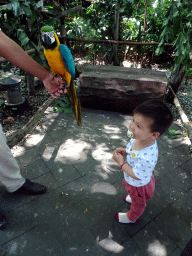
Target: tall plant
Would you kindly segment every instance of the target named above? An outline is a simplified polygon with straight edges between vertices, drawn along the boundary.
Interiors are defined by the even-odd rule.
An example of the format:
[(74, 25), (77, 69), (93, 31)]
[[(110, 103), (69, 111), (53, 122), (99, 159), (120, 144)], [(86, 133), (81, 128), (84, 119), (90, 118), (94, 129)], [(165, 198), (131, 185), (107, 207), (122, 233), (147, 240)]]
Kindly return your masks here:
[(175, 52), (175, 58), (174, 58), (176, 66), (181, 65), (179, 64), (184, 65), (186, 70), (189, 68), (190, 62), (190, 53), (192, 50), (192, 40), (191, 42), (192, 34), (192, 3), (189, 1), (181, 0), (177, 0), (179, 1), (172, 1), (172, 3), (165, 16), (165, 20), (163, 26), (163, 31), (161, 35), (161, 40), (156, 51), (158, 55), (164, 52), (164, 43), (173, 43)]
[(40, 30), (41, 27), (46, 24), (53, 24), (53, 16), (58, 14), (58, 10), (53, 14), (46, 12), (42, 11), (42, 8), (37, 5), (38, 1), (34, 0), (27, 1), (21, 0), (12, 0), (11, 3), (0, 7), (0, 20), (1, 28), (6, 34), (20, 45), (24, 50), (28, 50), (34, 48), (36, 49), (36, 53), (32, 55), (33, 58), (41, 64), (42, 64), (42, 60), (39, 54)]

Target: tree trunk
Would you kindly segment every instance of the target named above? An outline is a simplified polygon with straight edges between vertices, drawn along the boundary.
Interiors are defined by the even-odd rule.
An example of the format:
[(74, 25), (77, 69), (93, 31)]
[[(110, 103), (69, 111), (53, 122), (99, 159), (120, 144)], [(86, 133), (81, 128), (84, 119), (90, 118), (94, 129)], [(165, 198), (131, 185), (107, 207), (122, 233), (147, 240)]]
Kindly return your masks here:
[[(180, 64), (172, 73), (169, 82), (168, 80), (168, 85), (170, 85), (173, 90), (173, 91), (176, 95), (178, 91), (182, 81), (186, 73), (187, 72), (183, 69), (185, 68), (184, 65)], [(172, 93), (169, 88), (169, 90), (166, 96), (165, 95), (165, 99), (170, 103), (173, 104), (174, 102), (174, 97)]]
[(26, 80), (27, 84), (28, 94), (30, 96), (35, 95), (35, 89), (34, 80), (34, 76), (28, 73), (25, 73)]
[(149, 0), (146, 0), (145, 3), (145, 7), (144, 20), (144, 33), (147, 29), (147, 8)]
[[(65, 17), (64, 16), (60, 18), (60, 37), (62, 37), (66, 38), (66, 34), (65, 23), (64, 19), (65, 21)], [(66, 44), (66, 39), (62, 39), (62, 43), (61, 41), (62, 44)]]
[[(116, 4), (115, 11), (115, 24), (114, 39), (116, 41), (118, 41), (119, 27), (119, 11), (118, 13), (119, 4)], [(118, 44), (114, 44), (116, 45), (113, 45), (113, 49), (114, 61), (114, 66), (118, 66), (119, 65), (118, 56)]]

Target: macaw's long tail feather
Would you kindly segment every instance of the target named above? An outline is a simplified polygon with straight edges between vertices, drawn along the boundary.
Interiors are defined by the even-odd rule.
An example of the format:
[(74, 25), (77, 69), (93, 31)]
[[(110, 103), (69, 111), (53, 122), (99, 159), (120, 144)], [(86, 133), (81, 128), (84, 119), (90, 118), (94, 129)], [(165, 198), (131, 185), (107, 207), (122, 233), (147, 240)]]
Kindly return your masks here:
[(81, 106), (79, 98), (77, 96), (75, 85), (75, 84), (71, 79), (70, 85), (68, 89), (68, 90), (67, 94), (73, 106), (74, 113), (76, 120), (79, 126), (80, 125), (82, 124), (81, 113)]
[(81, 115), (82, 111), (81, 110), (81, 105), (79, 97), (78, 100), (78, 125), (82, 125), (82, 119)]

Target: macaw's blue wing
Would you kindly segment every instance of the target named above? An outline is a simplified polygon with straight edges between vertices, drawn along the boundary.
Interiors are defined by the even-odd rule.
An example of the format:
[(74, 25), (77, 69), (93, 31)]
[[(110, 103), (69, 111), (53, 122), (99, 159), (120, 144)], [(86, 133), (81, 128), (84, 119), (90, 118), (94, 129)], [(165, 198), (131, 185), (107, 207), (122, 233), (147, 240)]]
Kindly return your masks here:
[(75, 66), (72, 54), (70, 49), (66, 46), (62, 44), (59, 46), (59, 50), (61, 54), (63, 60), (66, 68), (71, 75), (72, 76), (72, 80), (76, 79), (75, 78)]

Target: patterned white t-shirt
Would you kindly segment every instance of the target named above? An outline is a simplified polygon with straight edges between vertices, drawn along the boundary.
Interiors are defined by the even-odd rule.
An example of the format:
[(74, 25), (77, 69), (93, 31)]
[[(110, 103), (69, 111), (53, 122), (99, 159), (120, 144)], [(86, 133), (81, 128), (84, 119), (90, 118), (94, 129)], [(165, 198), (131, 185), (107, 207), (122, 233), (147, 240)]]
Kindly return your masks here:
[(132, 178), (124, 172), (124, 177), (127, 183), (133, 186), (138, 187), (146, 185), (150, 182), (152, 175), (152, 173), (154, 169), (157, 162), (158, 156), (158, 151), (157, 142), (150, 146), (138, 151), (139, 150), (132, 150), (132, 146), (134, 141), (132, 138), (126, 148), (127, 156), (127, 163), (131, 166), (134, 173), (136, 177), (140, 179), (141, 180), (137, 180)]

